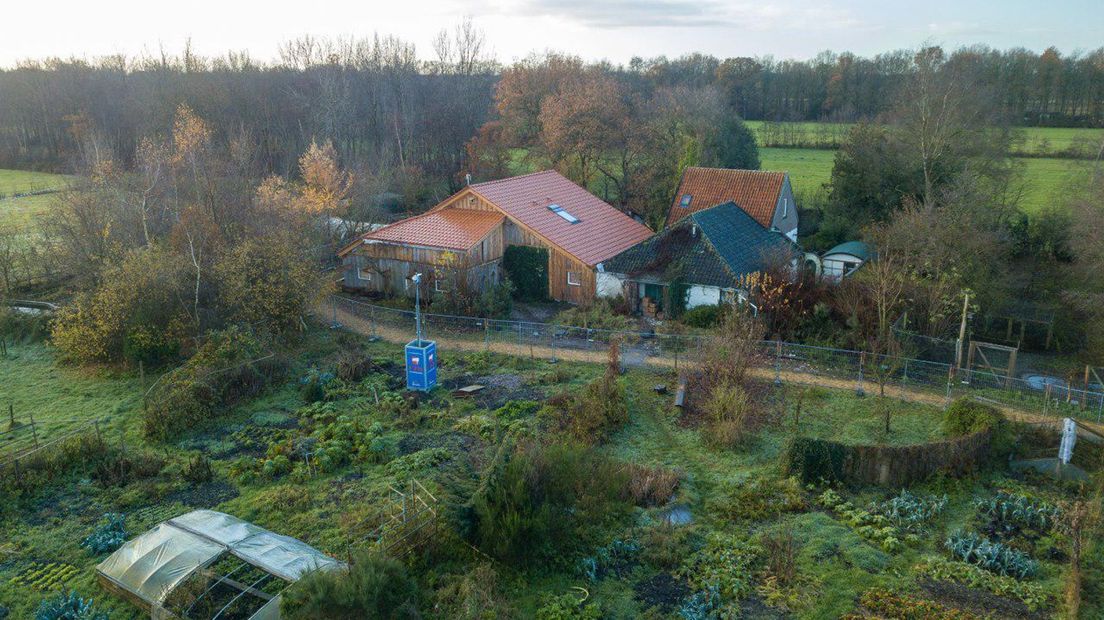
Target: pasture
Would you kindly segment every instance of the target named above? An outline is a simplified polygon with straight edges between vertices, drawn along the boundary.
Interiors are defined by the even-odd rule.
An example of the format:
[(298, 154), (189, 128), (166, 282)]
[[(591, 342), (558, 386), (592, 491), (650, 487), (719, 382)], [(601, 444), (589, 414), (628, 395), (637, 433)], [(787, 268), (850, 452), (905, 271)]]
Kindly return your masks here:
[[(1014, 160), (1020, 168), (1020, 208), (1028, 214), (1035, 213), (1051, 208), (1065, 209), (1068, 192), (1066, 188), (1087, 178), (1091, 171), (1092, 162), (1061, 158), (1021, 157)], [(825, 188), (830, 184), (836, 150), (805, 148), (783, 148), (765, 147), (760, 149), (761, 167), (765, 170), (789, 171), (795, 191), (799, 196)]]
[(71, 180), (70, 176), (49, 173), (4, 169), (0, 169), (0, 229), (13, 228), (23, 233), (30, 229), (34, 219), (50, 208), (51, 192), (61, 189)]

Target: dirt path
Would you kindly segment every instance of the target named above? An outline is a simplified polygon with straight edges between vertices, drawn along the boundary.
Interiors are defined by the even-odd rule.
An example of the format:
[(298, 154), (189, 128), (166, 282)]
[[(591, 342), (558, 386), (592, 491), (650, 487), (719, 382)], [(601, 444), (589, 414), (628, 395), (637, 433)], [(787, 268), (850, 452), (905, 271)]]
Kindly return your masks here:
[[(534, 357), (601, 364), (606, 362), (608, 356), (604, 350), (584, 350), (567, 347), (552, 347), (542, 344), (521, 344), (491, 340), (466, 339), (437, 332), (429, 335), (447, 350), (477, 352), (485, 350), (506, 355)], [(834, 389), (855, 390), (858, 385), (856, 380), (767, 368), (754, 368), (749, 372), (759, 379), (772, 381), (777, 377), (785, 383)], [(336, 319), (343, 327), (364, 335), (374, 335), (389, 342), (403, 344), (411, 340), (411, 330), (397, 328), (370, 321), (344, 309), (337, 308)], [(886, 396), (905, 401), (941, 406), (947, 405), (947, 395), (890, 385), (885, 388)], [(1042, 423), (1047, 422), (1058, 424), (1057, 418), (993, 403), (1010, 419), (1027, 422)], [(675, 369), (675, 361), (669, 358), (652, 356), (646, 363), (651, 367)], [(317, 315), (328, 322), (334, 318), (333, 308), (326, 307), (318, 310)], [(1082, 424), (1104, 434), (1104, 425), (1081, 420)], [(877, 393), (878, 385), (868, 381), (863, 384), (867, 393)]]

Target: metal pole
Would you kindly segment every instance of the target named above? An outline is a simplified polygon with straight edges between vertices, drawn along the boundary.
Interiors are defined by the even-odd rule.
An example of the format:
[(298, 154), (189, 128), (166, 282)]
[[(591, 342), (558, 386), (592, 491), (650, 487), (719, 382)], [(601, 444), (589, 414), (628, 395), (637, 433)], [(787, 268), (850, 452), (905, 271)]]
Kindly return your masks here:
[(865, 352), (860, 352), (859, 366), (858, 383), (856, 390), (856, 395), (859, 397), (864, 397), (865, 393), (863, 385), (864, 377), (863, 370), (865, 359)]
[(776, 348), (775, 379), (775, 386), (781, 386), (780, 370), (781, 360), (782, 342), (780, 337), (776, 337)]

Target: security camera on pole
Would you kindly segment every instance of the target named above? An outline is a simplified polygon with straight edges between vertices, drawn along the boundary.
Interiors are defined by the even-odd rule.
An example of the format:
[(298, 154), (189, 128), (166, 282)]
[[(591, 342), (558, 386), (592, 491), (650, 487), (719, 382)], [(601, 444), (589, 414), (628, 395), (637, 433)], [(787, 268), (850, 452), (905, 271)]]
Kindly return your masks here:
[(416, 338), (405, 346), (405, 352), (407, 383), (407, 389), (412, 390), (429, 391), (436, 385), (437, 377), (437, 366), (436, 345), (434, 341), (423, 340), (422, 333), (422, 323), (420, 307), (420, 285), (422, 278), (422, 273), (416, 273), (411, 278), (415, 286), (415, 326)]

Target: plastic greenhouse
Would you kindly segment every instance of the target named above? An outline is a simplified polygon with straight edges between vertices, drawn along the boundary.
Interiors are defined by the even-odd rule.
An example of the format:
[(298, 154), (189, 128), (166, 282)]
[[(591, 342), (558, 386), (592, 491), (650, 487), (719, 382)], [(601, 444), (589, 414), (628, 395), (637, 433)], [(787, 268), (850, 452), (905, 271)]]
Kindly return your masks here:
[(280, 535), (224, 513), (208, 510), (196, 510), (164, 522), (125, 544), (97, 566), (97, 577), (104, 587), (148, 610), (154, 620), (173, 618), (203, 618), (211, 620), (270, 620), (280, 618), (280, 593), (289, 585), (311, 571), (339, 568), (343, 564), (297, 539)]

